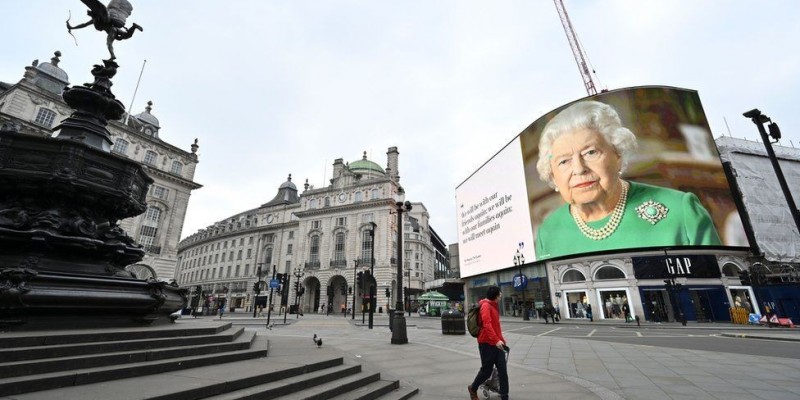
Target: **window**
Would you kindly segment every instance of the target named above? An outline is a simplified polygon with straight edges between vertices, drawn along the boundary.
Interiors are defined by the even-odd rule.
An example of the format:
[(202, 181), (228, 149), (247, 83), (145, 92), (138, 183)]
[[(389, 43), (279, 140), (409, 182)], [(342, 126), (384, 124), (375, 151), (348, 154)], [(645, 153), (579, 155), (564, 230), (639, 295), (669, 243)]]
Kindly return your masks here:
[(373, 189), (371, 193), (371, 198), (374, 199), (378, 199), (379, 197), (379, 190), (377, 189)]
[(356, 193), (355, 191), (355, 202), (361, 202), (362, 200), (362, 193), (361, 191), (357, 191)]
[(566, 272), (563, 277), (562, 280), (563, 283), (571, 282), (586, 281), (585, 277), (580, 271), (576, 270), (573, 269)]
[(169, 189), (159, 186), (154, 185), (153, 188), (152, 193), (154, 197), (161, 199), (168, 199)]
[(240, 275), (240, 265), (237, 265), (236, 268), (235, 273), (235, 277), (239, 277)]
[(291, 261), (287, 260), (286, 263), (286, 269), (287, 271), (291, 269)]
[(319, 263), (319, 245), (320, 239), (318, 235), (315, 235), (310, 238), (310, 253), (309, 258), (311, 263)]
[(228, 265), (227, 270), (226, 277), (230, 277), (231, 275), (231, 268), (233, 267), (229, 266)]
[(129, 143), (125, 140), (120, 138), (116, 140), (114, 144), (113, 151), (123, 154), (126, 154)]
[(252, 249), (247, 249), (247, 257), (249, 260), (252, 256)]
[(317, 200), (315, 199), (313, 199), (309, 201), (309, 208), (312, 209), (316, 209), (317, 207)]
[(221, 260), (223, 263), (225, 260), (225, 253), (220, 254), (222, 255)]
[(334, 261), (345, 261), (345, 236), (344, 232), (337, 232), (335, 238)]
[(156, 163), (157, 155), (154, 151), (150, 151), (148, 150), (145, 154), (145, 156), (143, 162), (150, 165), (155, 165)]
[(241, 260), (242, 258), (242, 250), (240, 250), (239, 249), (238, 254), (237, 260)]
[(249, 276), (249, 264), (247, 264), (245, 265), (244, 276)]
[(250, 238), (249, 236), (248, 244), (253, 244), (254, 238), (252, 235)]
[(345, 226), (347, 221), (347, 218), (345, 217), (337, 217), (336, 220), (336, 226)]
[(362, 214), (362, 223), (367, 223), (372, 222), (374, 221), (374, 217), (373, 213), (365, 213), (367, 214)]
[(216, 254), (215, 257), (215, 261), (213, 262), (218, 263), (219, 261), (219, 254)]
[(612, 279), (625, 279), (625, 275), (623, 271), (616, 267), (612, 266), (605, 266), (597, 270), (595, 274), (595, 280)]
[(171, 169), (171, 172), (174, 174), (180, 175), (182, 173), (182, 169), (183, 165), (181, 162), (177, 161), (173, 161)]
[(265, 254), (264, 262), (267, 266), (268, 265), (272, 264), (272, 251), (273, 249), (271, 247), (266, 249)]
[(288, 239), (290, 239), (290, 240), (294, 238), (294, 231), (290, 231), (288, 234)]
[(326, 207), (330, 207), (330, 197), (325, 197), (324, 202), (324, 206)]
[(56, 116), (55, 112), (46, 108), (40, 108), (35, 118), (34, 122), (42, 126), (46, 127), (50, 127), (52, 126)]
[(321, 221), (317, 220), (313, 221), (312, 222), (312, 229), (321, 229)]
[(291, 255), (292, 254), (293, 246), (292, 244), (288, 244), (287, 249), (287, 255)]
[(239, 245), (242, 246), (244, 245), (244, 238), (240, 238), (240, 242)]
[(160, 219), (161, 210), (159, 208), (150, 206), (147, 210), (145, 214), (145, 221), (149, 221), (157, 223)]
[(372, 243), (373, 239), (371, 230), (364, 230), (362, 233), (362, 244), (361, 259), (371, 263), (372, 255), (371, 253), (372, 249)]

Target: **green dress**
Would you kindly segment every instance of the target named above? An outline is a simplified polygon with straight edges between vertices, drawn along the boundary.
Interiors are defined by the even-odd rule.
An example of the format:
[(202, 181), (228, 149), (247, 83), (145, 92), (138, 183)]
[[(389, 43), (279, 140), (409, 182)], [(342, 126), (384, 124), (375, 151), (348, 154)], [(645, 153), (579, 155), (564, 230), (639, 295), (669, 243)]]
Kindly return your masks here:
[[(720, 239), (709, 214), (694, 194), (640, 183), (630, 182), (627, 201), (621, 221), (615, 232), (604, 239), (594, 240), (584, 235), (579, 229), (570, 213), (568, 204), (563, 205), (547, 216), (538, 229), (535, 241), (536, 260), (575, 254), (608, 250), (653, 247), (693, 245), (721, 245)], [(610, 215), (601, 220), (586, 223), (592, 229), (600, 229), (609, 221)]]

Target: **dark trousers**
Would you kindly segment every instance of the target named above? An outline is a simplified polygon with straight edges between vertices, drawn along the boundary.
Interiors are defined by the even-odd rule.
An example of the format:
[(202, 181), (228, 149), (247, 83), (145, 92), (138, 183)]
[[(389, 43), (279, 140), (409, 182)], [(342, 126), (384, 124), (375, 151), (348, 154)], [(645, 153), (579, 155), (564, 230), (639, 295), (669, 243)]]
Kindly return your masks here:
[(499, 379), (499, 387), (501, 399), (507, 399), (509, 387), (507, 370), (505, 352), (492, 345), (481, 343), (479, 345), (479, 351), (481, 359), (481, 367), (471, 386), (476, 391), (484, 382), (490, 378), (494, 367), (497, 367)]

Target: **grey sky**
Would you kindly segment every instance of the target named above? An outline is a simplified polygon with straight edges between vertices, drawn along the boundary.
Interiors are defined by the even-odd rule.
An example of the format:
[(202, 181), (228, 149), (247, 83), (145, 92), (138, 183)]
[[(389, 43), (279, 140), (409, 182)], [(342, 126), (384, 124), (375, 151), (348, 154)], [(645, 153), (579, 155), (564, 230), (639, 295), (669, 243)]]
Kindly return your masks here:
[[(354, 162), (367, 150), (369, 158), (385, 166), (387, 147), (399, 147), (401, 180), (409, 199), (427, 205), (433, 227), (448, 244), (456, 241), (454, 188), (538, 117), (552, 109), (587, 95), (552, 1), (207, 1), (132, 0), (134, 10), (127, 23), (136, 22), (145, 28), (133, 38), (114, 46), (121, 67), (111, 89), (128, 108), (144, 58), (148, 62), (131, 113), (142, 112), (148, 99), (154, 102), (153, 114), (161, 120), (161, 138), (186, 150), (199, 137), (200, 150), (196, 181), (204, 185), (191, 199), (182, 238), (229, 215), (260, 205), (272, 198), (290, 172), (299, 188), (305, 180), (319, 188), (335, 157)], [(643, 85), (670, 85), (698, 90), (715, 137), (730, 132), (734, 137), (757, 139), (756, 127), (740, 114), (757, 107), (779, 124), (784, 135), (783, 145), (800, 147), (800, 114), (796, 110), (800, 85), (800, 54), (795, 41), (800, 37), (800, 2), (791, 0), (763, 2), (678, 0), (665, 2), (565, 0), (565, 4), (582, 43), (598, 75), (601, 89)], [(61, 65), (74, 85), (90, 81), (90, 66), (107, 57), (103, 34), (90, 28), (74, 31), (78, 48), (63, 26), (71, 9), (73, 25), (88, 19), (81, 1), (9, 0), (2, 2), (0, 81), (16, 83), (32, 60), (48, 61), (56, 49), (63, 53)]]

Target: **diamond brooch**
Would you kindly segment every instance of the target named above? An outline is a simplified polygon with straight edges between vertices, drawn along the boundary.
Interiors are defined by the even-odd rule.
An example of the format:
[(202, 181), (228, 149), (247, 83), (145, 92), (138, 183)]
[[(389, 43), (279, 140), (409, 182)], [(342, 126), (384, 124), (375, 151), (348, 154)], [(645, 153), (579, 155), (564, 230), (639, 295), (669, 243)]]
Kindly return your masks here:
[(636, 211), (638, 216), (643, 219), (651, 223), (651, 224), (655, 224), (660, 221), (666, 217), (669, 210), (662, 204), (652, 200), (649, 200), (636, 207)]

